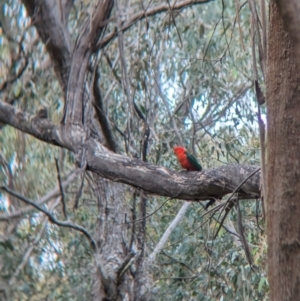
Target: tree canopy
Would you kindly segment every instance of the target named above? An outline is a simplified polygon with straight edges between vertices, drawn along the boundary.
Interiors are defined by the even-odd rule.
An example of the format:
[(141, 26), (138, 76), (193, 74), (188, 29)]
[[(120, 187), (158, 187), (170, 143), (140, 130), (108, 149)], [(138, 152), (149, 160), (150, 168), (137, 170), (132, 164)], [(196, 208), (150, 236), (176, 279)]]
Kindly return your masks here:
[[(266, 242), (263, 204), (260, 199), (263, 182), (261, 167), (261, 141), (263, 134), (266, 55), (266, 9), (262, 3), (233, 1), (186, 0), (176, 1), (117, 1), (53, 0), (35, 1), (1, 0), (0, 71), (0, 223), (1, 227), (0, 246), (1, 269), (0, 296), (9, 300), (97, 300), (96, 287), (104, 287), (104, 295), (118, 287), (120, 296), (131, 284), (136, 296), (157, 300), (268, 300), (268, 282), (266, 276)], [(183, 145), (200, 161), (204, 171), (188, 172), (181, 169), (171, 149), (176, 145)], [(97, 273), (101, 275), (102, 284), (98, 286)], [(110, 284), (112, 270), (116, 274)], [(208, 202), (215, 203), (205, 210)]]

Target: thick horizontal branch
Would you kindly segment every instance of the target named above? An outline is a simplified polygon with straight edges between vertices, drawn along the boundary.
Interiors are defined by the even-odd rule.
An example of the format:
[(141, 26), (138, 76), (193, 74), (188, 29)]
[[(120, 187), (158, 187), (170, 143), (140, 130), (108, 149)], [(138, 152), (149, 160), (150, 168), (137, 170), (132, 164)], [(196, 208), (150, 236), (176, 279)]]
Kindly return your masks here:
[[(147, 192), (169, 197), (188, 200), (206, 200), (212, 197), (221, 198), (225, 195), (233, 192), (242, 182), (259, 168), (258, 166), (250, 166), (237, 164), (227, 165), (218, 168), (205, 170), (201, 172), (190, 172), (185, 171), (179, 172), (173, 171), (167, 168), (150, 164), (137, 159), (130, 158), (110, 152), (97, 141), (90, 139), (87, 145), (87, 168), (111, 180), (124, 183), (141, 189)], [(240, 199), (259, 197), (260, 193), (259, 189), (260, 177), (259, 173), (256, 173), (246, 181), (240, 188), (239, 193)]]
[[(86, 145), (80, 145), (80, 137), (83, 130), (77, 127), (59, 126), (52, 125), (49, 120), (40, 118), (38, 113), (34, 118), (21, 111), (17, 111), (13, 106), (0, 102), (0, 122), (4, 122), (9, 124), (22, 131), (32, 135), (39, 139), (71, 150), (76, 154), (80, 154), (82, 148), (86, 148), (87, 169), (99, 174), (105, 178), (133, 186), (141, 189), (150, 193), (181, 199), (190, 200), (206, 200), (211, 197), (220, 198), (227, 194), (231, 193), (248, 177), (258, 168), (258, 166), (236, 165), (225, 165), (218, 168), (205, 170), (201, 172), (176, 172), (162, 166), (158, 166), (117, 154), (110, 151), (99, 142), (92, 138), (87, 139)], [(239, 199), (252, 198), (256, 198), (260, 196), (260, 173), (256, 173), (240, 187), (239, 194)]]
[(26, 133), (30, 134), (39, 139), (51, 144), (58, 145), (56, 134), (56, 127), (46, 118), (40, 118), (38, 113), (35, 117), (30, 115), (7, 103), (0, 101), (0, 118), (1, 122), (8, 124)]
[(84, 133), (80, 127), (72, 127), (56, 125), (52, 124), (48, 118), (47, 120), (47, 114), (46, 109), (42, 107), (38, 109), (36, 115), (32, 116), (7, 103), (0, 101), (0, 122), (13, 126), (13, 127), (31, 135), (38, 139), (53, 145), (60, 146), (76, 152), (77, 151), (71, 146), (75, 144), (77, 149), (80, 144), (82, 134)]

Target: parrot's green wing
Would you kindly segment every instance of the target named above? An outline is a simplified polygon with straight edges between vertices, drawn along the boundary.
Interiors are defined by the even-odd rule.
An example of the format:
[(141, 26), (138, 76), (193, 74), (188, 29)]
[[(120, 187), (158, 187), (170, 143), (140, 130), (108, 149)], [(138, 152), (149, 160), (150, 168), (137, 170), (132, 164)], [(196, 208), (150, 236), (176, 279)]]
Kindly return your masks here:
[(188, 162), (192, 165), (194, 170), (197, 171), (201, 171), (202, 169), (202, 167), (195, 157), (191, 154), (189, 153), (185, 154), (187, 155)]

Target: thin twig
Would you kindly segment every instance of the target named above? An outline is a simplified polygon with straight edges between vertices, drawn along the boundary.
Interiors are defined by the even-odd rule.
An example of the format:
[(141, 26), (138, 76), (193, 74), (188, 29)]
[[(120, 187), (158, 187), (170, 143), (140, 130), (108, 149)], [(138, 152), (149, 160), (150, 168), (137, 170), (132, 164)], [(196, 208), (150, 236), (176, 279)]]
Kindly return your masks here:
[(260, 140), (261, 152), (261, 167), (262, 171), (261, 176), (261, 185), (262, 189), (261, 193), (262, 197), (261, 198), (262, 202), (263, 218), (265, 219), (266, 214), (265, 201), (264, 203), (266, 192), (266, 155), (265, 138), (265, 125), (263, 120), (261, 116), (260, 104), (258, 102), (258, 114), (257, 112), (259, 128), (260, 137), (259, 135)]
[[(262, 170), (261, 177), (261, 193), (262, 197), (261, 198), (262, 202), (263, 214), (265, 220), (265, 208), (264, 197), (266, 193), (266, 164), (265, 135), (265, 125), (261, 117), (261, 113), (260, 106), (264, 102), (260, 99), (264, 97), (259, 86), (258, 77), (258, 73), (256, 61), (255, 42), (255, 33), (257, 31), (258, 39), (258, 43), (260, 43), (260, 39), (258, 26), (256, 26), (256, 31), (255, 31), (254, 25), (257, 25), (257, 18), (255, 4), (252, 0), (250, 0), (249, 3), (252, 15), (251, 22), (251, 31), (252, 39), (251, 39), (253, 74), (253, 80), (255, 84), (255, 90), (257, 98), (258, 106), (258, 110), (257, 115), (258, 119), (260, 144), (261, 150), (260, 154), (261, 160), (261, 166)], [(263, 65), (261, 65), (262, 70), (264, 71)], [(265, 76), (264, 72), (263, 73)]]
[(85, 169), (81, 171), (81, 183), (79, 188), (77, 192), (76, 193), (74, 205), (74, 209), (77, 209), (79, 204), (80, 197), (81, 197), (84, 184), (85, 174)]
[(178, 260), (175, 258), (171, 256), (164, 251), (162, 249), (161, 253), (169, 258), (174, 261), (182, 265), (192, 272), (195, 276), (197, 274), (185, 263), (179, 260)]
[(147, 162), (148, 142), (149, 142), (150, 133), (150, 129), (149, 125), (145, 116), (139, 107), (136, 103), (133, 96), (133, 98), (132, 98), (134, 109), (135, 111), (144, 124), (144, 132), (143, 137), (141, 141), (141, 145), (142, 159), (144, 162)]
[(63, 212), (65, 219), (68, 219), (66, 204), (64, 191), (61, 178), (59, 165), (58, 160), (59, 159), (55, 158), (55, 162), (57, 171), (57, 175), (60, 191), (61, 195), (61, 199), (63, 210)]
[[(150, 16), (156, 15), (164, 12), (169, 11), (169, 5), (165, 4), (159, 6), (157, 6), (146, 11), (144, 10), (137, 13), (131, 16), (131, 19), (124, 25), (118, 30), (123, 32), (123, 33), (129, 29), (133, 25), (137, 22), (141, 20)], [(191, 6), (191, 5), (202, 4), (207, 3), (213, 1), (211, 0), (184, 0), (186, 1), (181, 1), (176, 4), (173, 5), (173, 10), (177, 10), (187, 8)], [(113, 39), (118, 36), (119, 31), (114, 31), (103, 38), (96, 46), (94, 50), (98, 51), (99, 48), (103, 48)]]
[(80, 232), (87, 237), (94, 251), (95, 249), (96, 251), (96, 244), (95, 242), (89, 233), (86, 229), (76, 224), (70, 222), (62, 221), (57, 220), (49, 211), (43, 208), (37, 204), (5, 186), (0, 186), (0, 190), (1, 189), (12, 195), (16, 197), (22, 201), (32, 206), (43, 213), (48, 216), (49, 220), (53, 223), (58, 225), (59, 226), (71, 228), (76, 230)]
[[(259, 53), (260, 65), (264, 78), (265, 76), (265, 59), (266, 57), (263, 49), (263, 45), (261, 39), (261, 37), (259, 29), (259, 22), (257, 13), (256, 9), (256, 5), (254, 1), (252, 0), (248, 0), (249, 6), (251, 11), (252, 19), (251, 17), (253, 28), (253, 35), (254, 37), (256, 32), (257, 37), (258, 51)], [(254, 28), (255, 25), (255, 30)]]
[(126, 272), (133, 262), (136, 255), (137, 254), (131, 251), (127, 254), (127, 256), (124, 261), (120, 267), (117, 271), (117, 280), (119, 281), (123, 274)]
[[(10, 279), (8, 284), (13, 285), (14, 283), (14, 279), (16, 278), (27, 263), (32, 253), (39, 242), (43, 236), (45, 230), (47, 225), (47, 218), (45, 217), (40, 228), (38, 229), (40, 230), (35, 233), (35, 238), (31, 244), (26, 248), (26, 251), (20, 263), (16, 269), (15, 269), (14, 273)], [(50, 212), (51, 211), (59, 204), (60, 200), (56, 199), (49, 207)]]
[[(17, 211), (7, 214), (0, 214), (0, 221), (4, 220), (8, 220), (12, 219), (17, 218), (23, 214), (28, 212), (32, 210), (32, 206), (25, 206)], [(53, 198), (57, 197), (60, 195), (60, 191), (58, 185), (57, 187), (45, 195), (35, 202), (35, 204), (41, 205), (47, 202)], [(74, 170), (68, 174), (66, 179), (62, 184), (64, 188), (66, 187), (75, 179), (76, 175), (78, 169)]]
[[(212, 218), (216, 221), (218, 220), (214, 217), (214, 214), (219, 210), (217, 209), (221, 208), (221, 207), (226, 205), (226, 201), (225, 203), (219, 205), (212, 209), (215, 209), (213, 210), (209, 210), (211, 211), (207, 212), (200, 217), (202, 218), (209, 213), (213, 211), (215, 211), (208, 219), (203, 222), (186, 235), (180, 239), (173, 243), (168, 245), (168, 247), (175, 245), (176, 245), (181, 242), (192, 234), (197, 230), (203, 226)], [(239, 236), (238, 234), (231, 231), (224, 225), (222, 223), (222, 227), (230, 234), (235, 236), (239, 238)], [(203, 206), (202, 203), (201, 205)]]
[[(219, 60), (220, 61), (222, 61), (226, 54), (229, 49), (231, 42), (233, 38), (233, 34), (235, 27), (238, 16), (236, 15), (235, 19), (234, 20), (233, 27), (231, 33), (230, 39), (228, 43), (227, 39), (226, 34), (225, 32), (225, 37), (227, 44), (227, 46), (223, 54)], [(220, 19), (219, 19), (215, 25), (212, 35), (210, 39), (207, 47), (204, 54), (203, 59), (204, 60), (208, 50), (208, 48), (211, 42), (217, 27), (220, 21), (224, 22), (223, 17), (223, 12), (222, 10), (222, 15)], [(240, 7), (238, 11), (239, 13), (240, 11), (248, 1), (245, 1)], [(222, 0), (222, 9), (224, 9), (224, 3)], [(224, 23), (223, 26), (224, 28)]]
[[(203, 57), (203, 63), (204, 63), (206, 55), (208, 51), (209, 47), (211, 43), (216, 30), (219, 23), (220, 23), (221, 19), (221, 17), (216, 23), (215, 25), (212, 33), (207, 46), (205, 49)], [(221, 59), (216, 60), (218, 61)]]
[(95, 66), (95, 72), (93, 86), (93, 99), (94, 97), (93, 105), (96, 111), (97, 117), (101, 126), (102, 132), (104, 136), (107, 143), (107, 145), (110, 150), (114, 152), (118, 152), (118, 145), (116, 141), (115, 137), (113, 133), (111, 124), (107, 115), (107, 113), (104, 107), (104, 101), (106, 100), (103, 100), (100, 88), (100, 84), (99, 79), (100, 81), (100, 75), (98, 71)]
[[(12, 65), (13, 66), (17, 65), (16, 62), (20, 63), (23, 58), (24, 58), (24, 63), (23, 65), (16, 74), (7, 80), (2, 84), (0, 88), (0, 92), (7, 88), (8, 85), (14, 82), (18, 79), (20, 79), (26, 70), (29, 64), (29, 60), (27, 56), (25, 54), (23, 42), (25, 38), (25, 35), (23, 35), (19, 44), (19, 50), (17, 59), (16, 59)], [(6, 32), (5, 34), (8, 39), (10, 39)], [(13, 40), (12, 40), (12, 42), (17, 42)]]
[(238, 194), (237, 195), (237, 199), (235, 203), (236, 204), (237, 216), (238, 226), (240, 237), (243, 247), (244, 248), (247, 260), (251, 268), (253, 267), (253, 261), (249, 247), (249, 246), (245, 237), (244, 233), (244, 229), (242, 221), (241, 211), (240, 210)]
[(118, 224), (120, 225), (128, 224), (132, 223), (135, 223), (141, 221), (142, 221), (147, 218), (150, 217), (160, 210), (168, 201), (173, 199), (176, 197), (171, 197), (173, 198), (168, 198), (165, 202), (154, 211), (148, 215), (143, 218), (138, 219), (131, 221), (123, 223)]
[(12, 170), (10, 165), (1, 151), (0, 152), (0, 165), (2, 165), (3, 170), (7, 178), (8, 187), (14, 189), (13, 180), (13, 175)]
[[(241, 45), (244, 51), (245, 51), (245, 46), (243, 40), (243, 34), (240, 22), (239, 9), (239, 0), (236, 0), (236, 16), (239, 30), (240, 38)], [(266, 0), (262, 0), (264, 1)]]
[(206, 224), (209, 220), (209, 218), (206, 220), (198, 226), (195, 228), (190, 232), (186, 235), (180, 239), (173, 243), (168, 245), (168, 248), (172, 246), (176, 245), (181, 242), (192, 234), (197, 230)]
[(257, 226), (261, 231), (262, 234), (264, 231), (260, 226), (259, 223), (259, 211), (258, 213), (259, 207), (259, 202), (257, 198), (256, 201), (256, 218)]
[[(133, 223), (132, 221), (131, 234), (129, 246), (129, 250), (132, 250), (133, 245), (136, 231), (136, 226), (134, 221)], [(136, 204), (137, 194), (137, 190), (135, 190), (133, 194), (133, 198), (132, 213), (132, 218), (135, 222), (136, 219)]]
[[(213, 239), (215, 239), (217, 236), (224, 223), (225, 220), (230, 211), (234, 206), (236, 201), (235, 198), (233, 198), (229, 201), (226, 201), (226, 202), (223, 208), (225, 209), (225, 213), (223, 217), (222, 216), (222, 220), (219, 223), (220, 225)], [(223, 211), (223, 209), (220, 213), (219, 218), (222, 213)]]
[[(180, 41), (181, 47), (183, 47), (183, 45), (181, 37), (178, 29), (176, 24), (175, 17), (173, 14), (173, 7), (171, 7), (169, 0), (167, 0), (167, 2), (170, 8), (170, 17), (172, 21), (172, 23), (173, 23)], [(173, 6), (177, 3), (175, 2)]]
[[(262, 169), (260, 167), (253, 172), (245, 179), (240, 183), (232, 193), (226, 202), (224, 207), (223, 207), (222, 211), (221, 211), (219, 216), (221, 215), (224, 209), (224, 208), (228, 207), (225, 205), (230, 204), (229, 203), (234, 195), (247, 180), (249, 179), (260, 170)], [(229, 212), (232, 207), (228, 210), (229, 211), (225, 213), (225, 218), (224, 216), (217, 231), (216, 232), (215, 236), (214, 234), (214, 239), (216, 238), (220, 230), (225, 219)]]
[[(230, 234), (238, 238), (239, 238), (238, 232), (237, 234), (235, 230), (234, 232), (229, 229), (228, 227), (223, 224), (222, 223), (222, 227)], [(218, 211), (215, 211), (209, 218), (209, 219), (213, 219), (218, 222), (217, 218), (214, 217), (214, 214)], [(205, 204), (204, 206), (201, 202), (201, 206), (204, 208), (205, 208)], [(203, 214), (201, 217), (201, 218), (205, 215), (207, 214)], [(226, 203), (226, 201), (224, 204), (225, 207)]]
[(133, 112), (132, 106), (133, 100), (132, 94), (130, 88), (130, 83), (132, 82), (130, 74), (127, 69), (126, 61), (125, 57), (124, 40), (123, 32), (121, 29), (122, 24), (121, 19), (121, 8), (118, 6), (120, 5), (119, 1), (116, 1), (116, 11), (118, 31), (118, 42), (120, 57), (120, 66), (122, 73), (122, 87), (126, 96), (129, 108), (127, 112), (127, 118), (130, 120), (132, 112)]
[(168, 116), (171, 122), (176, 135), (178, 140), (181, 143), (179, 144), (183, 144), (183, 140), (182, 135), (180, 135), (176, 122), (175, 118), (174, 120), (174, 115), (171, 114), (171, 112), (168, 101), (166, 97), (163, 93), (161, 89), (161, 85), (162, 86), (160, 82), (159, 72), (155, 72), (154, 70), (154, 79), (157, 89), (157, 91), (162, 99), (167, 111)]
[(185, 202), (179, 211), (174, 219), (168, 227), (167, 229), (156, 246), (153, 252), (150, 254), (149, 259), (149, 266), (151, 266), (155, 260), (156, 256), (163, 248), (169, 237), (175, 228), (177, 226), (184, 216), (191, 204), (190, 202)]
[[(232, 38), (230, 40), (230, 42), (228, 42), (226, 32), (227, 31), (225, 25), (224, 19), (224, 15), (225, 5), (224, 0), (220, 1), (222, 2), (222, 17), (221, 15), (223, 28), (226, 44), (227, 42), (227, 49), (224, 54), (224, 56), (227, 50), (228, 50), (230, 56), (230, 50), (229, 50), (230, 46), (230, 43)], [(232, 31), (233, 33), (234, 27), (235, 29), (236, 20), (235, 18), (234, 25)], [(232, 33), (231, 33), (231, 37), (232, 37)]]

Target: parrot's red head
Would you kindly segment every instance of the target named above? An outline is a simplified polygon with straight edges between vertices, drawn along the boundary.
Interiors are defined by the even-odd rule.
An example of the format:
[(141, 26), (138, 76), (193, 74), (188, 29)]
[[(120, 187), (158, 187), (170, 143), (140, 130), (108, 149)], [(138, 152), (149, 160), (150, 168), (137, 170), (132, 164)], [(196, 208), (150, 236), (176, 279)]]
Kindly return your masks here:
[(179, 162), (183, 168), (189, 171), (200, 171), (202, 170), (202, 166), (198, 163), (196, 158), (191, 154), (189, 154), (185, 148), (181, 146), (175, 146), (173, 149), (174, 152)]
[(186, 153), (188, 151), (182, 146), (175, 146), (173, 149), (173, 150), (176, 155), (181, 155)]

